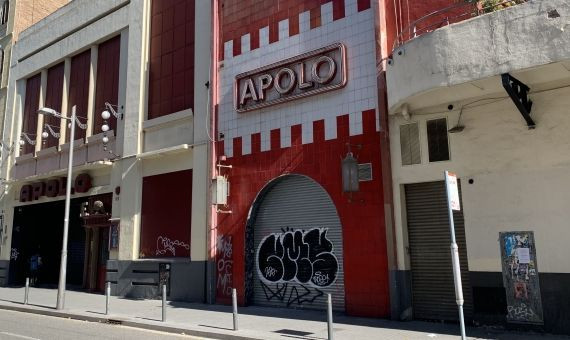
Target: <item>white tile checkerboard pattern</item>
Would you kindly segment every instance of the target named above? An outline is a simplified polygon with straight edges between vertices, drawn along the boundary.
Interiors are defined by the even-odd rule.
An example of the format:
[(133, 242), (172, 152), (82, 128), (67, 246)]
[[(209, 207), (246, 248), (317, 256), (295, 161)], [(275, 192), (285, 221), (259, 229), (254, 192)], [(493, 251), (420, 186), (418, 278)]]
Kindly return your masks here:
[[(374, 17), (371, 9), (357, 13), (356, 0), (345, 0), (345, 18), (333, 21), (332, 2), (321, 6), (322, 26), (309, 30), (309, 12), (304, 12), (299, 15), (300, 34), (289, 37), (289, 20), (279, 22), (279, 41), (269, 44), (269, 27), (260, 28), (260, 48), (249, 51), (250, 34), (241, 38), (242, 54), (232, 58), (232, 41), (224, 43), (225, 60), (220, 71), (220, 96), (218, 130), (225, 135), (224, 142), (225, 154), (229, 157), (233, 156), (233, 138), (242, 137), (242, 154), (251, 154), (251, 134), (261, 133), (261, 151), (270, 150), (270, 130), (281, 129), (280, 147), (287, 147), (291, 145), (291, 126), (302, 123), (302, 144), (313, 143), (313, 121), (325, 120), (325, 140), (337, 139), (336, 117), (348, 114), (350, 135), (362, 134), (362, 111), (377, 108), (376, 62), (375, 51)], [(348, 82), (345, 88), (246, 113), (239, 114), (234, 110), (233, 97), (234, 79), (236, 75), (287, 58), (337, 42), (343, 42), (347, 48)], [(247, 40), (248, 49), (242, 48)]]

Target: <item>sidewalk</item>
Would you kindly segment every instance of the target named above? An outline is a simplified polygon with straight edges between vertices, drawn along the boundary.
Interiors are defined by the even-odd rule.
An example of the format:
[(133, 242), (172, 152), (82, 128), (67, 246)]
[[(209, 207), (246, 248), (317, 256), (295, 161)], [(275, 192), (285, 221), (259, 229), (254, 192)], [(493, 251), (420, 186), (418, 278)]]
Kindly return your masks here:
[[(133, 300), (115, 297), (110, 298), (110, 315), (105, 315), (105, 295), (67, 291), (65, 311), (55, 311), (57, 291), (53, 289), (30, 288), (29, 305), (23, 305), (24, 288), (0, 288), (0, 309), (6, 309), (99, 322), (120, 323), (126, 326), (164, 331), (218, 339), (299, 339), (314, 340), (327, 339), (326, 312), (294, 311), (284, 309), (257, 307), (240, 307), (239, 312), (239, 331), (233, 331), (231, 306), (210, 305), (176, 302), (168, 302), (166, 323), (161, 322), (161, 300)], [(335, 340), (386, 339), (458, 339), (458, 325), (422, 322), (418, 321), (406, 322), (350, 317), (342, 315), (334, 315)], [(531, 333), (519, 333), (487, 328), (468, 328), (467, 333), (471, 339), (568, 339), (570, 338)]]

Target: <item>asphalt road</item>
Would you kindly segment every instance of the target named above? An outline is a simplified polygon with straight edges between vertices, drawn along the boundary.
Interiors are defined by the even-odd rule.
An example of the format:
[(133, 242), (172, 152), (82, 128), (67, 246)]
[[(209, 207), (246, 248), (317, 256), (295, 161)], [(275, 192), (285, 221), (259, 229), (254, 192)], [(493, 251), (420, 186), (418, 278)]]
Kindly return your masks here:
[(0, 340), (79, 340), (102, 339), (129, 339), (144, 340), (148, 339), (183, 340), (197, 340), (202, 338), (166, 333), (145, 330), (115, 325), (73, 320), (47, 316), (3, 310), (0, 310)]

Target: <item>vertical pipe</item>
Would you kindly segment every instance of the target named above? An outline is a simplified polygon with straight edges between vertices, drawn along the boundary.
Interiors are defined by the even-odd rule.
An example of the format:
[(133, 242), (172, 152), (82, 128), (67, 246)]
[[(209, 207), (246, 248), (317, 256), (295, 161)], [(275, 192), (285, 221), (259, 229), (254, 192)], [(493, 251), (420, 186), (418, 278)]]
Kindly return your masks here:
[(106, 284), (106, 304), (105, 315), (108, 315), (109, 313), (109, 303), (111, 291), (111, 284), (112, 283), (108, 282)]
[(328, 340), (332, 340), (334, 339), (333, 328), (333, 323), (332, 304), (332, 298), (330, 293), (328, 294), (327, 295), (327, 320), (328, 336)]
[(25, 289), (24, 304), (28, 305), (29, 289), (30, 281), (29, 277), (27, 277), (25, 283)]
[(235, 288), (233, 288), (232, 291), (232, 296), (233, 316), (233, 327), (234, 331), (237, 331), (238, 329), (238, 319), (237, 300), (237, 292)]
[(162, 322), (166, 322), (166, 284), (163, 284), (162, 287)]

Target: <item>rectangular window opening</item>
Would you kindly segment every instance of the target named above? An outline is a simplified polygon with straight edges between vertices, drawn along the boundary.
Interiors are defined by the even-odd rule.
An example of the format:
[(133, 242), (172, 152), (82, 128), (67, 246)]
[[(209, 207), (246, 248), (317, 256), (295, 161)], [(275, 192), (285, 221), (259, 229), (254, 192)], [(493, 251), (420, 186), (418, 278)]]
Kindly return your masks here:
[(428, 148), (429, 156), (429, 162), (447, 161), (450, 159), (449, 152), (448, 131), (447, 126), (447, 122), (446, 118), (441, 118), (439, 119), (429, 120), (426, 122), (427, 128)]

